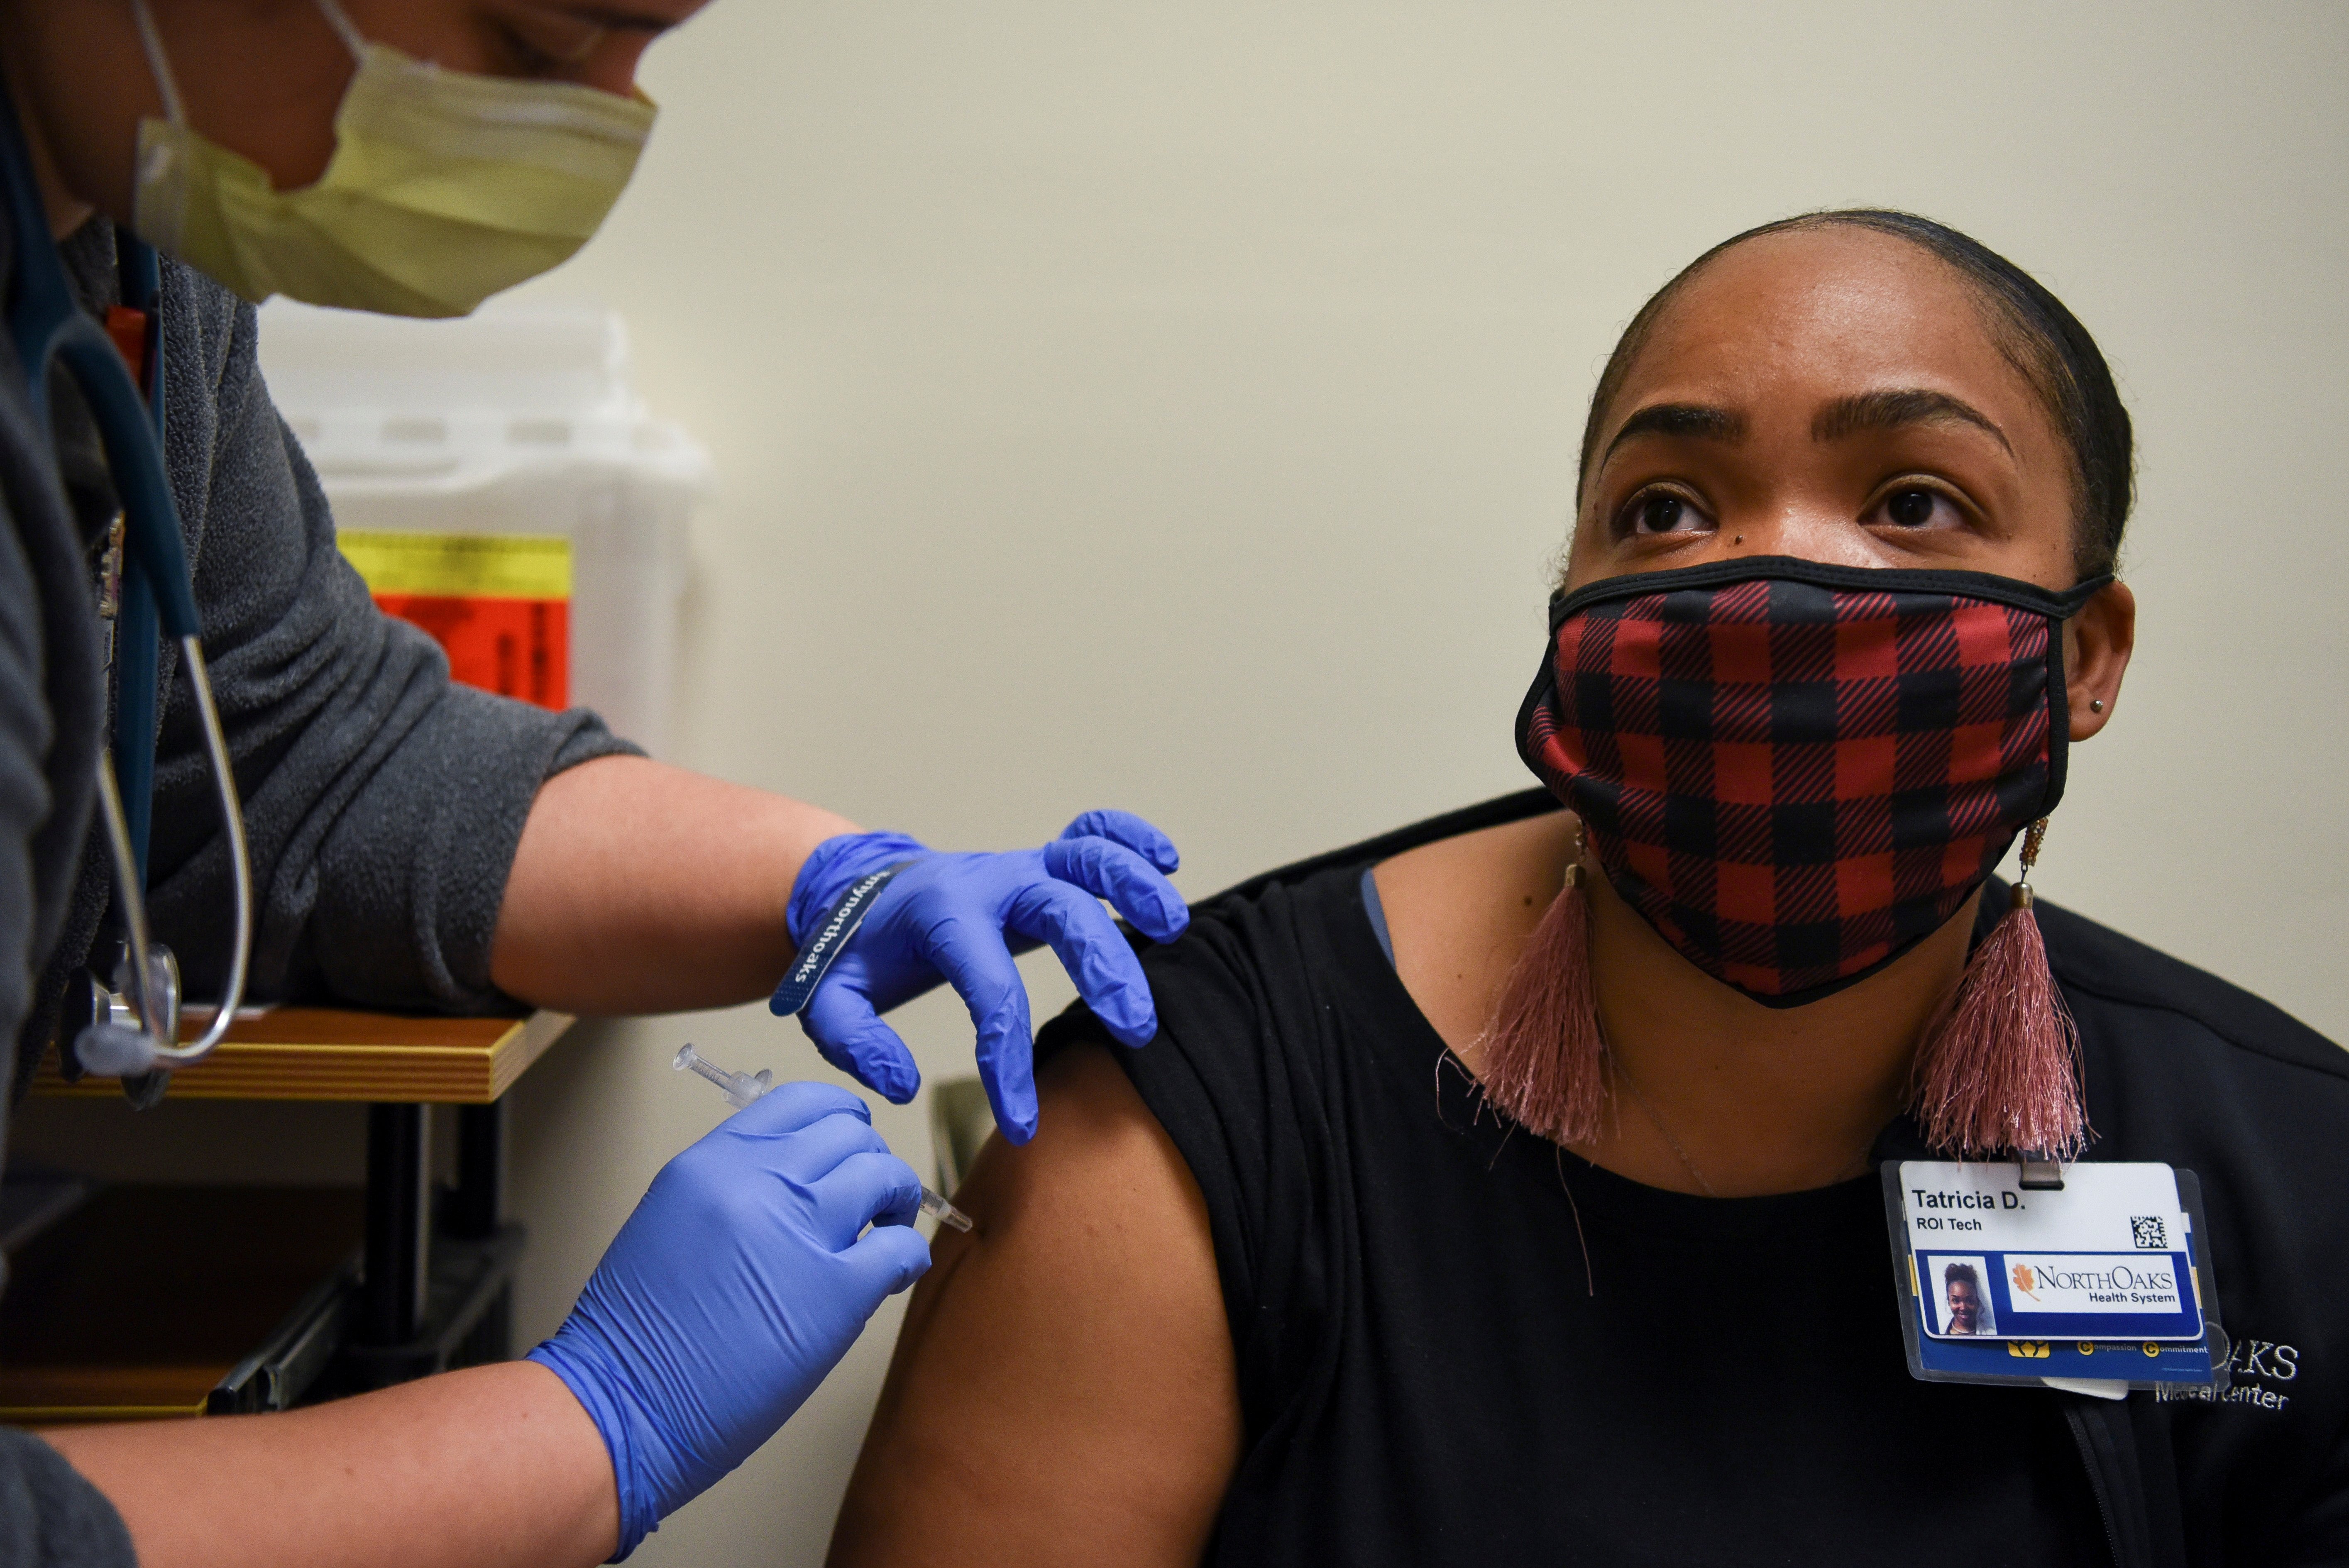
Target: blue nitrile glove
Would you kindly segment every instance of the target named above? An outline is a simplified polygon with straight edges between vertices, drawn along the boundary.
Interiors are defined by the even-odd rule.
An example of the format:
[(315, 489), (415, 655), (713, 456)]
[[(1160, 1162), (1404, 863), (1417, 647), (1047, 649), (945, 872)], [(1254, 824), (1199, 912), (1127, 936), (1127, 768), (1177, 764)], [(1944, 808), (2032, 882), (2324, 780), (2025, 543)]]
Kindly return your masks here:
[[(1156, 942), (1172, 941), (1187, 927), (1187, 905), (1164, 875), (1180, 864), (1174, 844), (1149, 822), (1129, 813), (1097, 810), (1076, 818), (1057, 840), (1039, 849), (993, 853), (939, 853), (900, 833), (858, 833), (828, 839), (811, 854), (794, 885), (786, 913), (790, 934), (804, 953), (863, 880), (897, 866), (814, 989), (802, 1014), (802, 1026), (827, 1062), (897, 1103), (910, 1099), (921, 1082), (914, 1058), (897, 1034), (877, 1016), (946, 981), (962, 996), (976, 1026), (978, 1065), (999, 1129), (1015, 1143), (1032, 1138), (1037, 1119), (1029, 1003), (1011, 954), (1048, 943), (1111, 1035), (1127, 1046), (1143, 1046), (1157, 1033), (1154, 1008), (1140, 963), (1098, 901), (1106, 898), (1134, 926)], [(788, 975), (773, 1006), (787, 1012)]]
[(565, 1323), (529, 1357), (559, 1375), (592, 1417), (612, 1456), (620, 1505), (619, 1559), (664, 1517), (726, 1475), (771, 1436), (831, 1370), (885, 1297), (910, 1285), (929, 1265), (927, 1244), (911, 1226), (920, 1203), (920, 1181), (872, 1129), (865, 1103), (843, 1089), (815, 1083), (781, 1084), (668, 1161), (607, 1250)]

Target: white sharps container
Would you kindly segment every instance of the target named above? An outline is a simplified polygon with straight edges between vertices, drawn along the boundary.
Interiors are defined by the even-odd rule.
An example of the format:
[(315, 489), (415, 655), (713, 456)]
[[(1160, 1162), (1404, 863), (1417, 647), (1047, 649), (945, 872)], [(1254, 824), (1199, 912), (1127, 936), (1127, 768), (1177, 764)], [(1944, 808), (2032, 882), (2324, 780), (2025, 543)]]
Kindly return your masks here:
[(625, 327), (616, 314), (590, 307), (493, 306), (460, 321), (416, 321), (275, 301), (260, 312), (259, 356), (271, 394), (320, 475), (347, 554), (384, 607), (426, 627), (449, 648), (458, 678), (553, 707), (593, 707), (616, 731), (659, 756), (667, 744), (691, 510), (710, 485), (708, 455), (678, 428), (652, 419), (629, 385)]

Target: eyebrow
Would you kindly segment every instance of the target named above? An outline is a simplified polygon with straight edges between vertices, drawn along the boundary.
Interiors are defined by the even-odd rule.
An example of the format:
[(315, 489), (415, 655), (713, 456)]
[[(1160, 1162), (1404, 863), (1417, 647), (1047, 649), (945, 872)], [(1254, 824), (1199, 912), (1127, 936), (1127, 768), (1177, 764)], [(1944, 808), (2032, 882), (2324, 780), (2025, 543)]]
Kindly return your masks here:
[(678, 24), (676, 20), (647, 12), (629, 10), (622, 6), (594, 3), (564, 3), (558, 7), (568, 15), (588, 24), (616, 30), (660, 34), (673, 30)]
[(1624, 442), (1638, 436), (1655, 434), (1700, 438), (1734, 445), (1744, 439), (1749, 428), (1744, 416), (1729, 409), (1696, 404), (1664, 403), (1647, 406), (1634, 412), (1618, 430), (1600, 457), (1601, 467)]
[(1922, 424), (1962, 423), (1986, 431), (2013, 455), (2013, 447), (1999, 426), (1972, 406), (1947, 393), (1922, 389), (1898, 389), (1867, 393), (1835, 400), (1821, 409), (1813, 421), (1811, 435), (1815, 442), (1826, 443), (1863, 431), (1885, 431)]

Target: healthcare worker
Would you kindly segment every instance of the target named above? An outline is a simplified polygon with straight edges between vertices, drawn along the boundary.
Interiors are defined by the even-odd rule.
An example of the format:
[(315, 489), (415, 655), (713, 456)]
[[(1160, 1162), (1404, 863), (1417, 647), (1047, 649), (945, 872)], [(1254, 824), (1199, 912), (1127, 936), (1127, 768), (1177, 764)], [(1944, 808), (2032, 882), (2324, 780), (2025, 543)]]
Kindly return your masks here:
[[(945, 977), (968, 1003), (999, 1124), (1015, 1140), (1033, 1133), (1027, 1006), (1010, 946), (1050, 943), (1093, 1008), (1137, 1044), (1155, 1028), (1146, 984), (1097, 896), (1162, 940), (1183, 927), (1172, 845), (1138, 818), (1091, 812), (1049, 846), (1015, 854), (945, 855), (816, 809), (654, 763), (580, 711), (555, 715), (457, 686), (422, 634), (379, 615), (337, 552), (318, 482), (271, 406), (255, 366), (252, 303), (273, 294), (401, 315), (450, 315), (565, 258), (595, 231), (632, 170), (655, 111), (633, 86), (641, 51), (700, 0), (0, 0), (7, 192), (0, 243), (13, 355), (0, 377), (0, 1042), (14, 1042), (18, 1091), (41, 1052), (123, 1073), (136, 1098), (165, 1081), (145, 1067), (164, 975), (119, 963), (129, 937), (170, 944), (191, 996), (233, 993), (242, 963), (238, 850), (250, 852), (252, 993), (459, 1011), (515, 1000), (583, 1013), (631, 1013), (728, 1005), (766, 994), (802, 952), (835, 957), (802, 1018), (826, 1059), (896, 1101), (917, 1087), (912, 1057), (878, 1015)], [(284, 1415), (0, 1436), (0, 1563), (588, 1563), (626, 1551), (767, 1439), (838, 1359), (878, 1303), (925, 1269), (915, 1173), (888, 1153), (854, 1096), (796, 1083), (740, 1111), (660, 1172), (558, 1333), (531, 1357)], [(78, 312), (103, 319), (162, 407), (164, 467), (143, 459), (87, 348), (36, 385), (26, 363)], [(93, 967), (140, 1008), (128, 1025), (75, 1016)], [(240, 846), (206, 753), (221, 736), (243, 801)], [(110, 750), (122, 802), (91, 827), (101, 752)], [(187, 620), (185, 552), (202, 649), (154, 639)], [(154, 531), (156, 506), (166, 471), (179, 526)], [(144, 861), (144, 904), (111, 867)]]

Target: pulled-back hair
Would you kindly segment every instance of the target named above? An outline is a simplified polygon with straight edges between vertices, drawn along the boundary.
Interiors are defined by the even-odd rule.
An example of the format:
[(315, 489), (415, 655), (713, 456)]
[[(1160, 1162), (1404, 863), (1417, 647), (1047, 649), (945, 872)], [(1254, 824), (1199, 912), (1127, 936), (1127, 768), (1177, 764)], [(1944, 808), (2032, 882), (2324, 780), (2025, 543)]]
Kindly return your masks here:
[(1587, 481), (1604, 418), (1656, 319), (1688, 282), (1723, 253), (1753, 239), (1783, 232), (1831, 227), (1860, 228), (1904, 239), (1957, 270), (1983, 303), (1999, 349), (2039, 395), (2072, 457), (2076, 519), (2075, 565), (2082, 577), (2113, 570), (2134, 498), (2133, 428), (2105, 358), (2092, 336), (2064, 304), (2023, 269), (1966, 234), (1919, 215), (1890, 210), (1854, 209), (1813, 212), (1761, 225), (1719, 243), (1691, 263), (1646, 302), (1620, 335), (1594, 390), (1582, 442), (1580, 473)]

